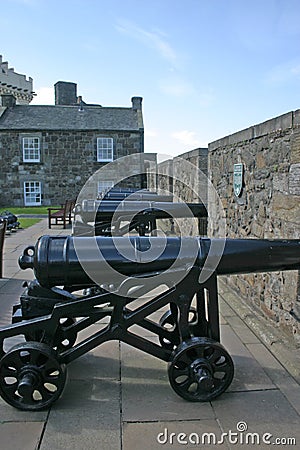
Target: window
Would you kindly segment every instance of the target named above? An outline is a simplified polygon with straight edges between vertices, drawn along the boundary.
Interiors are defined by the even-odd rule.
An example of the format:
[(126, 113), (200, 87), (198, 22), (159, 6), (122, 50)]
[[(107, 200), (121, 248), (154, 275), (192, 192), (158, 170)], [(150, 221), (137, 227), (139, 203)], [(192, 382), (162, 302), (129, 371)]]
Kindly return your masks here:
[(25, 206), (36, 206), (41, 205), (41, 183), (37, 181), (26, 181), (28, 182), (24, 182), (24, 202)]
[(22, 141), (23, 145), (23, 162), (40, 162), (40, 138), (38, 137), (23, 137)]
[(103, 197), (108, 190), (114, 186), (114, 185), (113, 181), (109, 180), (103, 180), (98, 182), (98, 198), (103, 198)]
[(97, 138), (97, 161), (100, 162), (106, 162), (113, 161), (113, 139), (111, 138)]

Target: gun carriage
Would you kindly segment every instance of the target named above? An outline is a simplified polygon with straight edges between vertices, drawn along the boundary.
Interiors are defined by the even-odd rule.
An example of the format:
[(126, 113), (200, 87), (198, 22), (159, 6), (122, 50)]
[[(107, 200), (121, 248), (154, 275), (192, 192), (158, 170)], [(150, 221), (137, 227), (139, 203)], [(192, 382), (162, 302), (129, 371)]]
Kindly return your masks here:
[[(232, 358), (220, 342), (217, 284), (218, 275), (285, 270), (298, 270), (300, 266), (300, 240), (285, 240), (225, 239), (131, 236), (111, 237), (41, 236), (35, 246), (28, 247), (20, 258), (19, 263), (22, 269), (33, 269), (36, 279), (29, 283), (13, 311), (12, 324), (0, 329), (0, 340), (2, 357), (0, 361), (0, 393), (4, 400), (16, 408), (34, 411), (50, 407), (60, 396), (65, 385), (67, 365), (85, 353), (107, 341), (117, 339), (167, 362), (170, 385), (179, 396), (190, 401), (209, 401), (217, 397), (229, 387), (234, 375), (234, 367)], [(88, 331), (91, 324), (102, 323), (104, 318), (103, 327), (82, 340), (78, 339), (82, 330)], [(26, 340), (6, 350), (6, 339), (24, 336)], [(155, 340), (142, 337), (136, 332), (136, 327), (151, 333)], [(168, 309), (157, 321), (152, 316), (163, 308)], [(159, 285), (164, 287), (160, 293), (155, 290)]]

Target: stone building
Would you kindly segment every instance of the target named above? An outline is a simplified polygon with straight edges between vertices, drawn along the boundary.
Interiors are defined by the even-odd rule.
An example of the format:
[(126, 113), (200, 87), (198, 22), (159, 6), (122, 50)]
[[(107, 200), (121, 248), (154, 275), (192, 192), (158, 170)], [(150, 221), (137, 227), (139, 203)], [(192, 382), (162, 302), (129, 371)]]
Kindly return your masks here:
[[(13, 95), (16, 100), (16, 104), (29, 104), (33, 98), (34, 94), (33, 89), (33, 81), (31, 77), (27, 79), (25, 75), (19, 74), (14, 71), (14, 68), (8, 68), (8, 62), (3, 61), (1, 54), (0, 57), (0, 95), (4, 97), (2, 97), (2, 103), (4, 107), (5, 105), (6, 94), (7, 96)], [(7, 100), (9, 103), (9, 96)]]
[[(99, 105), (86, 104), (77, 94), (77, 84), (60, 81), (55, 84), (55, 105), (18, 105), (14, 95), (3, 94), (0, 109), (0, 162), (1, 166), (0, 179), (1, 192), (0, 205), (12, 205), (19, 206), (59, 204), (69, 198), (76, 198), (82, 187), (97, 170), (110, 162), (127, 155), (144, 153), (144, 133), (141, 97), (133, 97), (131, 107), (103, 107)], [(94, 195), (114, 185), (114, 180), (100, 179)], [(138, 175), (127, 184), (133, 187), (144, 187), (145, 182), (142, 176)], [(135, 173), (141, 173), (138, 167)]]

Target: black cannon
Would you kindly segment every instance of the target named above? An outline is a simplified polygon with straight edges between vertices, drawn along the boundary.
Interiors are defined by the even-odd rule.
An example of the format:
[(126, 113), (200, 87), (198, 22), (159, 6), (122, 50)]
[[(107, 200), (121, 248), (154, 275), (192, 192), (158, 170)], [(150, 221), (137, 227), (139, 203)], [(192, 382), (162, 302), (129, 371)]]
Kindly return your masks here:
[[(209, 401), (217, 397), (229, 387), (234, 375), (233, 360), (220, 342), (217, 285), (217, 275), (300, 269), (300, 240), (274, 240), (140, 237), (62, 237), (42, 236), (34, 246), (28, 247), (20, 258), (19, 263), (22, 269), (33, 268), (36, 279), (29, 284), (20, 299), (20, 303), (14, 307), (12, 325), (0, 329), (0, 337), (2, 357), (0, 361), (0, 394), (12, 406), (25, 410), (38, 410), (50, 407), (61, 395), (66, 381), (66, 367), (70, 362), (106, 341), (117, 339), (129, 344), (168, 363), (168, 373), (171, 386), (178, 395), (189, 401)], [(80, 340), (80, 333), (96, 323), (101, 324), (103, 328)], [(8, 338), (24, 336), (26, 340), (7, 350), (6, 343)], [(136, 329), (146, 330), (149, 338), (141, 337)], [(154, 318), (161, 309), (165, 309), (159, 320)]]
[(93, 235), (100, 236), (122, 236), (127, 233), (133, 231), (137, 232), (141, 237), (153, 233), (157, 227), (157, 220), (162, 219), (169, 219), (173, 221), (174, 218), (193, 217), (202, 219), (207, 217), (207, 211), (205, 205), (201, 203), (176, 203), (164, 201), (165, 197), (159, 197), (160, 201), (156, 201), (127, 199), (121, 201), (115, 200), (90, 201), (85, 200), (80, 204), (76, 204), (72, 235), (77, 236), (89, 236)]
[(15, 230), (20, 227), (20, 222), (18, 221), (18, 217), (9, 211), (5, 211), (0, 214), (0, 221), (2, 221), (6, 220), (7, 225), (6, 229), (9, 231)]
[[(130, 201), (144, 201), (142, 200), (151, 201), (160, 201), (167, 202), (165, 201), (172, 202), (173, 200), (173, 196), (169, 194), (159, 194), (155, 191), (149, 191), (148, 189), (130, 188), (121, 188), (113, 187), (101, 194), (99, 200), (104, 201), (110, 200), (111, 201), (121, 201), (125, 200)], [(87, 201), (92, 205), (93, 201)]]

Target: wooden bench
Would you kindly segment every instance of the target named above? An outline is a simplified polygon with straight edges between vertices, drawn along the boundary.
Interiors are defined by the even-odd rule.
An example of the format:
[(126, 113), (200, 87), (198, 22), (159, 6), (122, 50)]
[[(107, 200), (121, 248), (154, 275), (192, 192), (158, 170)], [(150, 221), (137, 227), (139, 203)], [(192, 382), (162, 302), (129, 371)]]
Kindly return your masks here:
[(4, 221), (0, 223), (0, 278), (4, 277), (3, 276), (3, 250), (5, 235), (7, 223), (5, 219)]
[[(73, 209), (75, 205), (75, 201), (73, 200), (66, 200), (66, 201), (62, 206), (61, 204), (61, 208), (48, 208), (48, 228), (49, 226), (50, 230), (52, 225), (58, 225), (62, 224), (64, 229), (66, 228), (67, 223), (71, 224)], [(52, 220), (56, 221), (53, 224)]]

